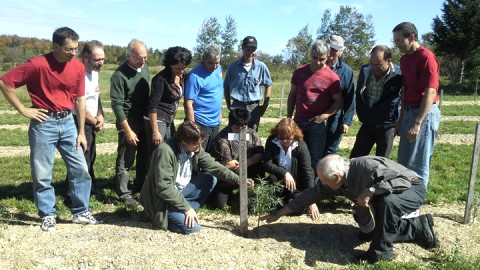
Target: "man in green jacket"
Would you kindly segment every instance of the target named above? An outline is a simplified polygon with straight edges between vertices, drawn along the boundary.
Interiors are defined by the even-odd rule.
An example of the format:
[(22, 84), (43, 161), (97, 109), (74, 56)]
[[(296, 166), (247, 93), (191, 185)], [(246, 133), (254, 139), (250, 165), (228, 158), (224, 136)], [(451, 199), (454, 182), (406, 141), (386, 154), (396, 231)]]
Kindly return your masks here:
[(186, 234), (196, 232), (201, 229), (196, 212), (200, 207), (213, 189), (217, 181), (217, 177), (232, 183), (238, 184), (239, 176), (213, 159), (201, 146), (206, 135), (203, 129), (197, 124), (187, 120), (179, 126), (174, 137), (167, 140), (156, 148), (153, 153), (147, 177), (140, 194), (140, 202), (143, 206), (146, 217), (151, 220), (155, 228)]

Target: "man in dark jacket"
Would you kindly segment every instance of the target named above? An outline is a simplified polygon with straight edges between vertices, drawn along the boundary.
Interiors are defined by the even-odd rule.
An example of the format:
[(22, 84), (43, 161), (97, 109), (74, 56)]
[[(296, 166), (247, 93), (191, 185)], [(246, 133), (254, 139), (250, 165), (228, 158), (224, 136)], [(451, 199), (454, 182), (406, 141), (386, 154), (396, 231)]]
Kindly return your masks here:
[(391, 51), (387, 46), (379, 45), (373, 48), (370, 54), (370, 64), (363, 65), (360, 71), (357, 82), (356, 99), (356, 109), (359, 120), (362, 124), (357, 134), (355, 143), (351, 153), (350, 158), (368, 155), (375, 143), (376, 145), (376, 155), (389, 158), (392, 149), (395, 129), (399, 115), (400, 96), (402, 87), (402, 76), (399, 66), (392, 63), (391, 55)]
[(436, 247), (437, 242), (433, 227), (434, 223), (432, 216), (428, 214), (410, 218), (401, 217), (419, 208), (425, 199), (425, 186), (417, 177), (416, 173), (393, 161), (382, 157), (367, 156), (348, 160), (336, 155), (328, 155), (319, 162), (316, 169), (321, 181), (314, 187), (306, 190), (279, 211), (260, 218), (270, 223), (278, 220), (281, 216), (302, 211), (306, 206), (319, 201), (331, 194), (342, 195), (356, 203), (354, 218), (359, 225), (361, 232), (371, 234), (371, 242), (368, 251), (358, 256), (356, 260), (374, 263), (380, 260), (393, 260), (393, 242), (414, 242), (428, 249)]

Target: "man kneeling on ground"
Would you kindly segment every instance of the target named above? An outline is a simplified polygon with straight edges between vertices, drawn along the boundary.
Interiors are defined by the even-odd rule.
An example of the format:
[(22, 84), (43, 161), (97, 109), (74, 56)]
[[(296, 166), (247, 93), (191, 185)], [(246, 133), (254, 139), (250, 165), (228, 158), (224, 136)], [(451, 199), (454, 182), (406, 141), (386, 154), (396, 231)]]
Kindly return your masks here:
[(140, 195), (140, 202), (144, 207), (144, 213), (152, 222), (155, 228), (186, 234), (196, 232), (201, 229), (196, 212), (203, 203), (214, 187), (217, 181), (217, 177), (232, 183), (238, 184), (239, 176), (213, 159), (201, 146), (206, 135), (203, 129), (197, 124), (187, 120), (179, 126), (174, 137), (168, 139), (158, 146), (153, 152), (146, 181), (143, 186)]
[(418, 180), (414, 172), (395, 162), (383, 157), (368, 156), (350, 159), (345, 159), (337, 155), (329, 155), (319, 161), (316, 169), (321, 181), (314, 187), (306, 190), (287, 205), (278, 211), (262, 217), (268, 223), (274, 222), (284, 215), (301, 211), (311, 204), (319, 201), (327, 195), (333, 193), (345, 196), (356, 203), (354, 217), (359, 225), (362, 237), (371, 236), (370, 248), (364, 253), (356, 257), (356, 261), (366, 261), (373, 264), (380, 260), (391, 260), (393, 256), (393, 242), (414, 242), (428, 249), (437, 247), (437, 242), (433, 227), (434, 223), (432, 216), (428, 214), (411, 218), (401, 218), (405, 215), (413, 212), (421, 206), (425, 198), (425, 187), (422, 181)]

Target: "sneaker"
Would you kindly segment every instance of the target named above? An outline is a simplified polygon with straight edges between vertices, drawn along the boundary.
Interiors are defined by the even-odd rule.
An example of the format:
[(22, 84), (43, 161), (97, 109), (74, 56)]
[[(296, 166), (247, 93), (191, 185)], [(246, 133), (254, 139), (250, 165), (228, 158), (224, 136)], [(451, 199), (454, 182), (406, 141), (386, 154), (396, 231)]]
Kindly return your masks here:
[(42, 218), (41, 229), (43, 231), (52, 232), (56, 230), (56, 220), (55, 216), (46, 216)]
[(72, 220), (73, 223), (82, 224), (99, 224), (100, 222), (94, 217), (90, 211), (88, 211), (75, 215), (74, 216)]
[(144, 207), (136, 200), (132, 197), (129, 197), (123, 200), (127, 208), (132, 210), (140, 212), (144, 210)]

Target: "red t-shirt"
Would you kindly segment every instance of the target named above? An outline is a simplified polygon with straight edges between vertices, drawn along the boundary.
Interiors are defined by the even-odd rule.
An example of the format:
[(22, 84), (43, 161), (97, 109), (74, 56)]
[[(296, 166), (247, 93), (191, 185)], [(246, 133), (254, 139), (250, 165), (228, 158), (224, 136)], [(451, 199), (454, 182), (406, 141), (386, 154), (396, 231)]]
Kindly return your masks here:
[(435, 88), (437, 91), (433, 102), (438, 102), (439, 74), (439, 66), (438, 61), (433, 53), (421, 45), (413, 54), (404, 54), (400, 60), (400, 65), (402, 73), (404, 90), (404, 104), (409, 105), (420, 105), (425, 93), (425, 88)]
[(85, 92), (85, 69), (83, 64), (78, 59), (74, 58), (69, 62), (60, 63), (54, 57), (52, 53), (33, 58), (13, 69), (2, 76), (1, 80), (12, 88), (17, 88), (26, 85), (31, 98), (33, 107), (46, 109), (50, 111), (63, 111), (73, 109), (75, 100), (78, 97), (84, 96)]
[(291, 79), (291, 83), (296, 86), (296, 101), (295, 108), (296, 106), (295, 119), (298, 120), (308, 120), (323, 113), (329, 109), (333, 102), (332, 95), (341, 94), (340, 80), (337, 74), (328, 67), (323, 68), (313, 73), (310, 68), (310, 63), (297, 68), (294, 72)]

